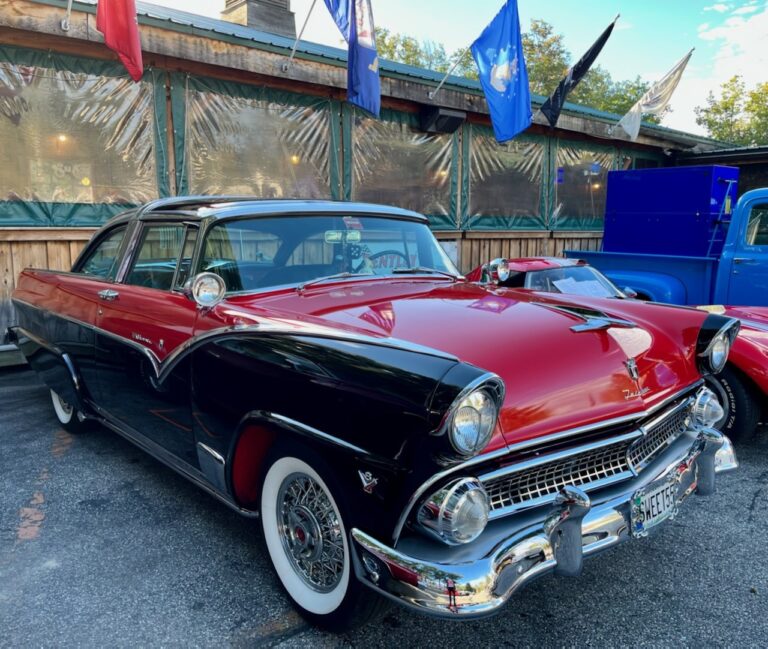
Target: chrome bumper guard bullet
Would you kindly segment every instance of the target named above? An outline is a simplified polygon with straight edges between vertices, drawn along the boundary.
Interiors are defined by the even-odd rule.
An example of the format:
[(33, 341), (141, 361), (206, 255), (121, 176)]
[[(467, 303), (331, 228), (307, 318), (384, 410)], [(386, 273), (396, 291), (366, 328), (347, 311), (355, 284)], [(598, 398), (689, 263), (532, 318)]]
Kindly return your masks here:
[(584, 557), (596, 554), (622, 542), (649, 533), (633, 531), (632, 507), (643, 487), (666, 480), (676, 489), (675, 507), (694, 491), (703, 496), (714, 493), (716, 474), (738, 467), (731, 441), (715, 429), (686, 432), (636, 478), (595, 492), (591, 498), (577, 487), (565, 487), (551, 506), (517, 514), (492, 522), (480, 538), (469, 544), (450, 549), (414, 538), (392, 549), (356, 528), (351, 531), (355, 571), (360, 581), (386, 596), (428, 614), (454, 618), (471, 618), (492, 614), (502, 607), (516, 590), (546, 572), (575, 577), (580, 574)]

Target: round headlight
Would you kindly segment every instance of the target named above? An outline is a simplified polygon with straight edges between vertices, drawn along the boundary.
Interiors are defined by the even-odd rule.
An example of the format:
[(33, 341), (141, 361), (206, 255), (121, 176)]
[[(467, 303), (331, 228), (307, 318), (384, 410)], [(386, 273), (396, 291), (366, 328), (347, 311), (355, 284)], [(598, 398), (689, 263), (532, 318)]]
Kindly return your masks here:
[(722, 419), (725, 413), (723, 408), (714, 392), (705, 387), (698, 392), (692, 408), (691, 414), (695, 425), (708, 428), (712, 428), (716, 423)]
[(711, 368), (714, 373), (719, 373), (725, 367), (728, 357), (730, 349), (730, 339), (725, 333), (721, 333), (711, 342), (709, 349), (709, 360)]
[(448, 485), (436, 493), (420, 508), (418, 519), (423, 530), (449, 544), (462, 544), (471, 542), (481, 534), (487, 525), (489, 513), (488, 497), (481, 483), (475, 478), (462, 478)]
[(497, 405), (485, 390), (479, 389), (472, 392), (458, 403), (451, 420), (449, 430), (449, 436), (454, 449), (463, 456), (473, 456), (480, 452), (487, 444), (490, 439), (498, 414)]

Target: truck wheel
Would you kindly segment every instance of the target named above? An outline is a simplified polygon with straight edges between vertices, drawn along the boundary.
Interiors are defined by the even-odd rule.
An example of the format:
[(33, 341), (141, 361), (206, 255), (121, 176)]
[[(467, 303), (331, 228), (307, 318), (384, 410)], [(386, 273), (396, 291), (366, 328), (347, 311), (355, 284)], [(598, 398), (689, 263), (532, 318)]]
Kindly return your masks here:
[(707, 377), (706, 381), (708, 386), (717, 394), (725, 411), (724, 417), (715, 426), (735, 442), (748, 442), (754, 434), (760, 417), (760, 405), (754, 390), (739, 373), (730, 366), (726, 367), (719, 375)]
[(76, 408), (68, 403), (58, 395), (55, 391), (51, 390), (51, 397), (55, 414), (61, 426), (69, 433), (76, 434), (84, 432), (88, 427), (88, 421), (80, 419)]
[(389, 608), (385, 601), (357, 580), (352, 564), (349, 531), (349, 515), (342, 490), (336, 486), (333, 476), (317, 458), (303, 453), (296, 453), (295, 449), (284, 455), (275, 454), (264, 478), (261, 493), (261, 521), (266, 546), (276, 574), (298, 611), (311, 623), (336, 632), (347, 630), (372, 620)]

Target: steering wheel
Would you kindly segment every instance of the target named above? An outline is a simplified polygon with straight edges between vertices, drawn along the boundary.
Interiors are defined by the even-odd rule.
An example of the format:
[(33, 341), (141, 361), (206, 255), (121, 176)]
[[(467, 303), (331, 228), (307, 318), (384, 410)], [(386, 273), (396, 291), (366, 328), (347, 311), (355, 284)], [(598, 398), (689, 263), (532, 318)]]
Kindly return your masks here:
[[(399, 257), (403, 259), (405, 263), (405, 267), (410, 267), (410, 262), (407, 256), (403, 252), (396, 250), (385, 250), (376, 253), (370, 254), (367, 259), (367, 260), (371, 262), (376, 259), (388, 255), (393, 255)], [(364, 265), (365, 261), (361, 265), (358, 270)]]

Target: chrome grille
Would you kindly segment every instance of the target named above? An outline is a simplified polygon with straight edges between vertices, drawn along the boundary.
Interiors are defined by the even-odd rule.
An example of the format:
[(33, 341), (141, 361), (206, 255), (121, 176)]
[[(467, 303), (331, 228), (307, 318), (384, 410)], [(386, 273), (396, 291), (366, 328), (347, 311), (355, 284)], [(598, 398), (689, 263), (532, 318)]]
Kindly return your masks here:
[(667, 415), (655, 419), (642, 437), (625, 438), (621, 441), (607, 440), (604, 445), (586, 450), (574, 449), (574, 453), (563, 457), (562, 451), (547, 462), (546, 457), (534, 459), (532, 467), (529, 462), (522, 462), (520, 466), (512, 465), (506, 470), (496, 471), (480, 477), (489, 497), (491, 515), (501, 515), (528, 506), (536, 506), (552, 500), (563, 487), (570, 485), (581, 487), (588, 490), (626, 479), (639, 472), (663, 449), (689, 427), (689, 408), (684, 404), (678, 403), (667, 411)]
[(672, 442), (688, 428), (689, 408), (682, 408), (653, 427), (649, 429), (645, 436), (633, 443), (629, 451), (629, 461), (634, 470), (640, 470), (653, 458), (658, 451)]
[(490, 500), (491, 509), (495, 510), (524, 503), (557, 494), (566, 485), (582, 486), (630, 472), (627, 460), (627, 442), (622, 442), (526, 469), (488, 482), (484, 484)]

